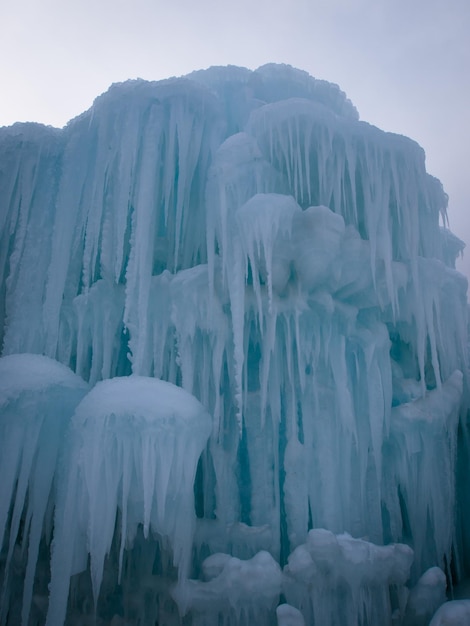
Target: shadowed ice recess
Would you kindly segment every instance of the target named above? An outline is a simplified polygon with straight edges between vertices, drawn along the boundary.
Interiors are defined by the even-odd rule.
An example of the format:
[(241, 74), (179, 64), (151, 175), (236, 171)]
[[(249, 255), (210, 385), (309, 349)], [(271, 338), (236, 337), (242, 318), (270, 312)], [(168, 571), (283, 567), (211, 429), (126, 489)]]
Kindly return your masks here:
[(138, 626), (419, 626), (470, 623), (470, 600), (452, 600), (452, 586), (467, 576), (470, 565), (470, 532), (467, 327), (466, 280), (454, 268), (464, 244), (447, 229), (447, 197), (439, 181), (426, 173), (424, 151), (409, 138), (384, 132), (364, 122), (339, 88), (286, 65), (266, 65), (254, 71), (236, 67), (217, 67), (161, 82), (130, 81), (114, 85), (85, 112), (61, 129), (26, 123), (0, 129), (0, 334), (0, 624), (4, 626)]

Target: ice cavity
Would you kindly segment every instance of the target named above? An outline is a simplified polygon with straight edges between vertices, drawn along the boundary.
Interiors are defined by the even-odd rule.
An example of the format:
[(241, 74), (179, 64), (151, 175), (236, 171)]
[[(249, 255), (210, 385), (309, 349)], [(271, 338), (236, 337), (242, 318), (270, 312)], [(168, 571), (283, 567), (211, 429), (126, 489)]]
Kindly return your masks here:
[[(87, 392), (89, 386), (67, 367), (44, 356), (25, 354), (5, 356), (0, 361), (0, 545), (5, 543), (8, 547), (5, 563), (1, 565), (4, 572), (0, 618), (3, 623), (9, 613), (11, 618), (26, 625), (28, 621), (40, 544), (43, 537), (50, 541), (51, 513), (56, 502), (56, 486), (59, 454), (64, 436), (75, 407)], [(25, 561), (26, 565), (24, 581), (21, 618), (18, 607), (10, 604), (11, 594), (10, 587), (18, 585), (16, 572)]]
[(119, 536), (117, 551), (117, 578), (120, 583), (125, 548), (131, 548), (140, 524), (146, 539), (150, 533), (159, 535), (162, 540), (162, 552), (169, 549), (180, 578), (187, 576), (195, 521), (193, 486), (198, 459), (211, 432), (211, 418), (201, 404), (190, 394), (170, 383), (145, 377), (132, 376), (99, 382), (77, 407), (71, 423), (68, 470), (61, 485), (62, 498), (56, 509), (54, 542), (51, 564), (50, 604), (46, 623), (52, 626), (64, 622), (71, 574), (86, 568), (87, 552), (90, 558), (90, 573), (95, 606), (98, 600), (105, 561), (111, 551), (116, 525)]

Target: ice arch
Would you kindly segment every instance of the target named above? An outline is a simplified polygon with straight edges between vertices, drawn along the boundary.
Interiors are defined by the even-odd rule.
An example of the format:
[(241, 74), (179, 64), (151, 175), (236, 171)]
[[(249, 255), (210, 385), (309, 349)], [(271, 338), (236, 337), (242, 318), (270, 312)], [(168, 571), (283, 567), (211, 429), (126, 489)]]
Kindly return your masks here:
[[(55, 514), (55, 536), (51, 564), (51, 591), (47, 625), (54, 626), (65, 621), (70, 576), (85, 568), (89, 554), (91, 581), (95, 605), (98, 600), (106, 557), (114, 550), (119, 566), (118, 581), (121, 577), (125, 547), (131, 548), (141, 524), (145, 539), (152, 533), (158, 533), (163, 541), (162, 550), (169, 548), (180, 577), (187, 575), (192, 546), (194, 521), (193, 486), (198, 459), (211, 432), (211, 418), (201, 404), (190, 394), (170, 383), (145, 377), (132, 376), (116, 378), (98, 383), (79, 405), (72, 419), (68, 455), (68, 470), (61, 484), (61, 497)], [(113, 543), (115, 528), (120, 538)]]

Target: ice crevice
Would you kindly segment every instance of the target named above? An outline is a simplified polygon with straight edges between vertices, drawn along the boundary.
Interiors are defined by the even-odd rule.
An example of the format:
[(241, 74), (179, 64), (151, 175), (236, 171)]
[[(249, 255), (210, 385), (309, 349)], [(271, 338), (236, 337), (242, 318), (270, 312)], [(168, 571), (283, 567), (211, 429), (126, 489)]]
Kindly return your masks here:
[(440, 182), (426, 172), (424, 150), (412, 140), (366, 124), (340, 88), (288, 66), (269, 64), (255, 70), (218, 67), (159, 82), (136, 80), (114, 85), (62, 130), (26, 123), (0, 129), (0, 429), (0, 623), (57, 626), (88, 620), (97, 624), (268, 626), (360, 626), (438, 623), (467, 610), (466, 605), (444, 606), (445, 588), (469, 573), (468, 420), (469, 396), (466, 281), (454, 268), (464, 244), (447, 229), (447, 197)]

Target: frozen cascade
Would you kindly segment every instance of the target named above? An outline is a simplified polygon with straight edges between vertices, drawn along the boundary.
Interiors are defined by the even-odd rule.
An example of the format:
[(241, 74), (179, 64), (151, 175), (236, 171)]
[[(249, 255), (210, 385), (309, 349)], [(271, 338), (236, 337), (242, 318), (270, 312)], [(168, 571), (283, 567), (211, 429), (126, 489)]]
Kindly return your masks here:
[(447, 229), (447, 197), (439, 181), (426, 173), (424, 151), (410, 139), (382, 131), (359, 120), (357, 111), (338, 87), (287, 66), (270, 64), (255, 70), (216, 67), (160, 82), (130, 81), (112, 87), (62, 130), (29, 123), (0, 129), (0, 332), (2, 340), (0, 395), (1, 465), (5, 494), (0, 503), (2, 623), (45, 624), (56, 626), (83, 618), (99, 624), (213, 624), (406, 625), (414, 615), (429, 619), (421, 600), (434, 587), (443, 602), (442, 576), (463, 576), (470, 569), (467, 486), (469, 450), (466, 280), (454, 269), (464, 244)]

